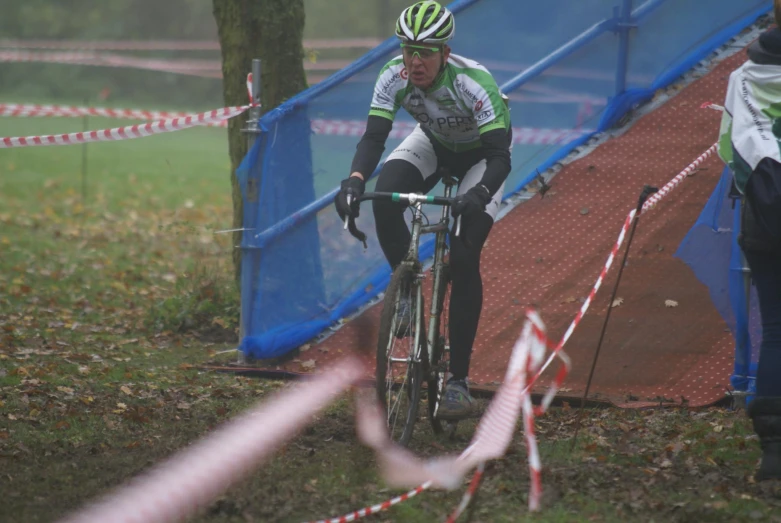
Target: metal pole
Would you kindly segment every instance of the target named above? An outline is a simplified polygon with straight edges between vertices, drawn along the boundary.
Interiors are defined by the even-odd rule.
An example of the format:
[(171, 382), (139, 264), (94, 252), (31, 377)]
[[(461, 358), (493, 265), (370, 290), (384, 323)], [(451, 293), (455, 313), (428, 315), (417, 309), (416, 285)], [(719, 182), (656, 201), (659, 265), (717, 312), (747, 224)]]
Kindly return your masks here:
[[(85, 141), (82, 146), (82, 157), (81, 180), (81, 188), (82, 206), (86, 207), (87, 183), (87, 164), (88, 158), (87, 149), (88, 145)], [(85, 134), (88, 130), (88, 115), (85, 113), (83, 120), (83, 131)], [(87, 107), (89, 103), (88, 98), (85, 98), (84, 103), (85, 107)]]
[(623, 0), (622, 10), (620, 14), (617, 12), (619, 7), (614, 7), (614, 16), (620, 20), (617, 25), (617, 29), (619, 36), (618, 61), (616, 75), (616, 95), (622, 94), (626, 89), (626, 83), (628, 66), (629, 44), (629, 31), (636, 26), (631, 23), (632, 7), (632, 0)]
[[(250, 98), (253, 105), (250, 109), (246, 126), (242, 132), (247, 134), (247, 138), (248, 150), (251, 150), (261, 132), (258, 125), (261, 115), (260, 99), (261, 99), (261, 59), (252, 59), (252, 80)], [(242, 342), (246, 335), (246, 331), (243, 302), (240, 307), (239, 341)], [(238, 354), (238, 364), (246, 364), (247, 362), (243, 352), (239, 349)], [(259, 189), (259, 187), (251, 187), (248, 183), (247, 191), (247, 195)], [(242, 295), (242, 303), (245, 297)]]
[[(750, 333), (751, 290), (752, 274), (746, 258), (741, 248), (741, 261), (745, 296), (746, 326), (746, 333), (738, 333), (738, 337), (742, 339), (745, 367), (745, 381), (746, 393), (750, 390), (749, 381), (751, 377), (752, 347)], [(747, 407), (750, 399), (748, 395), (744, 399), (745, 402), (744, 406)]]
[(250, 108), (246, 131), (248, 135), (248, 147), (251, 149), (260, 133), (258, 126), (258, 122), (261, 115), (260, 99), (261, 95), (261, 59), (252, 59), (252, 72), (251, 101), (254, 105)]
[(579, 431), (586, 398), (589, 392), (592, 380), (613, 306), (617, 293), (618, 288), (635, 232), (644, 203), (651, 194), (658, 192), (658, 188), (645, 185), (639, 198), (626, 246), (615, 284), (609, 301), (606, 315), (600, 335), (596, 351), (580, 406), (578, 413), (572, 445), (572, 450), (575, 447)]

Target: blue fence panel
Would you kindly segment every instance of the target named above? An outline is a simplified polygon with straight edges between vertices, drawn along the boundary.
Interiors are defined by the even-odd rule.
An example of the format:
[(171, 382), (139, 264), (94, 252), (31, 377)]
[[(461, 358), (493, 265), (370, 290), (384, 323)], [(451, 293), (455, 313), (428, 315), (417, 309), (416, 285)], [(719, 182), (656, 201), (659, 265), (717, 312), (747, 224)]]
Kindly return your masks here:
[[(450, 5), (456, 15), (456, 36), (452, 43), (454, 52), (479, 61), (488, 67), (510, 99), (514, 131), (513, 168), (506, 186), (508, 194), (526, 186), (538, 170), (544, 170), (594, 134), (614, 124), (627, 110), (647, 99), (772, 6), (770, 0), (644, 0), (549, 0), (545, 2), (519, 2), (515, 0), (459, 0)], [(242, 351), (257, 358), (276, 357), (296, 347), (376, 296), (388, 282), (389, 268), (376, 241), (371, 206), (365, 206), (357, 223), (370, 235), (366, 250), (344, 230), (330, 203), (341, 179), (348, 175), (351, 161), (365, 122), (374, 82), (382, 66), (398, 52), (398, 43), (391, 38), (353, 64), (266, 114), (260, 121), (262, 136), (245, 160), (239, 173), (245, 198), (245, 232), (243, 237), (242, 314)], [(386, 154), (399, 143), (414, 122), (408, 115), (400, 113), (386, 148)], [(420, 256), (431, 255), (431, 243), (425, 243)]]

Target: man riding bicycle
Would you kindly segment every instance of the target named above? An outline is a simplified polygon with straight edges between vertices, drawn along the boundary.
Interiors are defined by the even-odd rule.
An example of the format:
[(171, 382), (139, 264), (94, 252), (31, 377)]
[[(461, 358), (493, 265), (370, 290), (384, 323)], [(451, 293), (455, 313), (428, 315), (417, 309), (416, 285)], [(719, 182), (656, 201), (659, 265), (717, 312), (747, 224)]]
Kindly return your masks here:
[[(403, 11), (396, 24), (396, 35), (401, 41), (402, 54), (386, 64), (381, 71), (375, 86), (365, 133), (358, 144), (349, 177), (343, 181), (334, 203), (340, 216), (359, 216), (358, 202), (348, 205), (347, 194), (355, 198), (364, 193), (366, 181), (379, 163), (397, 111), (402, 106), (419, 124), (388, 157), (381, 170), (375, 190), (380, 192), (427, 193), (438, 183), (443, 168), (459, 180), (459, 188), (451, 208), (454, 217), (461, 216), (461, 234), (450, 238), (451, 294), (449, 308), (450, 374), (438, 413), (439, 418), (454, 420), (470, 416), (474, 405), (467, 383), (472, 348), (482, 308), (483, 290), (479, 267), (481, 251), (499, 209), (505, 181), (511, 169), (511, 130), (509, 110), (495, 80), (485, 67), (472, 60), (453, 54), (447, 43), (454, 35), (455, 25), (453, 14), (434, 0), (417, 2)], [(386, 259), (394, 270), (403, 260), (411, 240), (402, 204), (375, 199), (373, 206), (378, 239)]]

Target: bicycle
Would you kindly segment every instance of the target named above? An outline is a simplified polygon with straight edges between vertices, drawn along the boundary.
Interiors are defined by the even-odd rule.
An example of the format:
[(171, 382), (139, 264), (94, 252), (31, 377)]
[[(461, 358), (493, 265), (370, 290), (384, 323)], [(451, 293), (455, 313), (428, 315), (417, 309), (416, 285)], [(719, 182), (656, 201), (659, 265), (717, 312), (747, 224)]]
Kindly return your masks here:
[[(359, 201), (385, 199), (408, 204), (413, 211), (410, 246), (406, 256), (393, 273), (386, 291), (381, 315), (377, 351), (376, 385), (378, 397), (385, 410), (391, 439), (406, 447), (410, 440), (418, 414), (422, 384), (425, 379), (428, 398), (428, 417), (435, 433), (454, 433), (457, 422), (438, 419), (437, 414), (440, 401), (443, 396), (448, 365), (449, 348), (446, 324), (440, 321), (450, 283), (449, 264), (445, 259), (448, 250), (447, 237), (449, 230), (452, 187), (458, 185), (458, 180), (443, 172), (444, 197), (412, 193), (408, 194), (380, 192), (366, 193), (359, 197)], [(427, 330), (425, 325), (423, 288), (422, 283), (426, 275), (418, 258), (420, 236), (429, 233), (436, 234), (434, 260), (430, 270), (433, 276), (433, 285)], [(424, 203), (442, 206), (441, 220), (433, 224), (423, 224), (424, 214), (421, 207)], [(345, 218), (345, 228), (366, 246), (366, 235), (356, 227), (354, 218)], [(406, 312), (398, 312), (404, 301), (401, 296), (406, 296), (409, 306)], [(460, 219), (456, 218), (454, 235), (459, 235)]]

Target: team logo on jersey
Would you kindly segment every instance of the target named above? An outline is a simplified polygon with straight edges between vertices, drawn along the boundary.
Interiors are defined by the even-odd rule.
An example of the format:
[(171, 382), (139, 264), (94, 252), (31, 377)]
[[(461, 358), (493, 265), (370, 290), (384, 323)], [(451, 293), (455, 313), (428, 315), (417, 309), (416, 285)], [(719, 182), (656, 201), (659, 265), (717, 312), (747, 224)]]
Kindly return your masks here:
[(475, 114), (479, 113), (481, 109), (482, 109), (484, 104), (483, 104), (482, 100), (478, 100), (474, 107), (474, 112)]
[(476, 115), (475, 120), (478, 122), (482, 122), (489, 119), (493, 116), (493, 111), (489, 110), (487, 110)]
[(408, 78), (408, 71), (405, 69), (407, 68), (403, 68), (400, 73), (400, 76), (402, 80), (407, 80)]
[(453, 99), (448, 96), (444, 96), (437, 99), (437, 103), (441, 105), (446, 107), (455, 105), (457, 104), (456, 100)]

